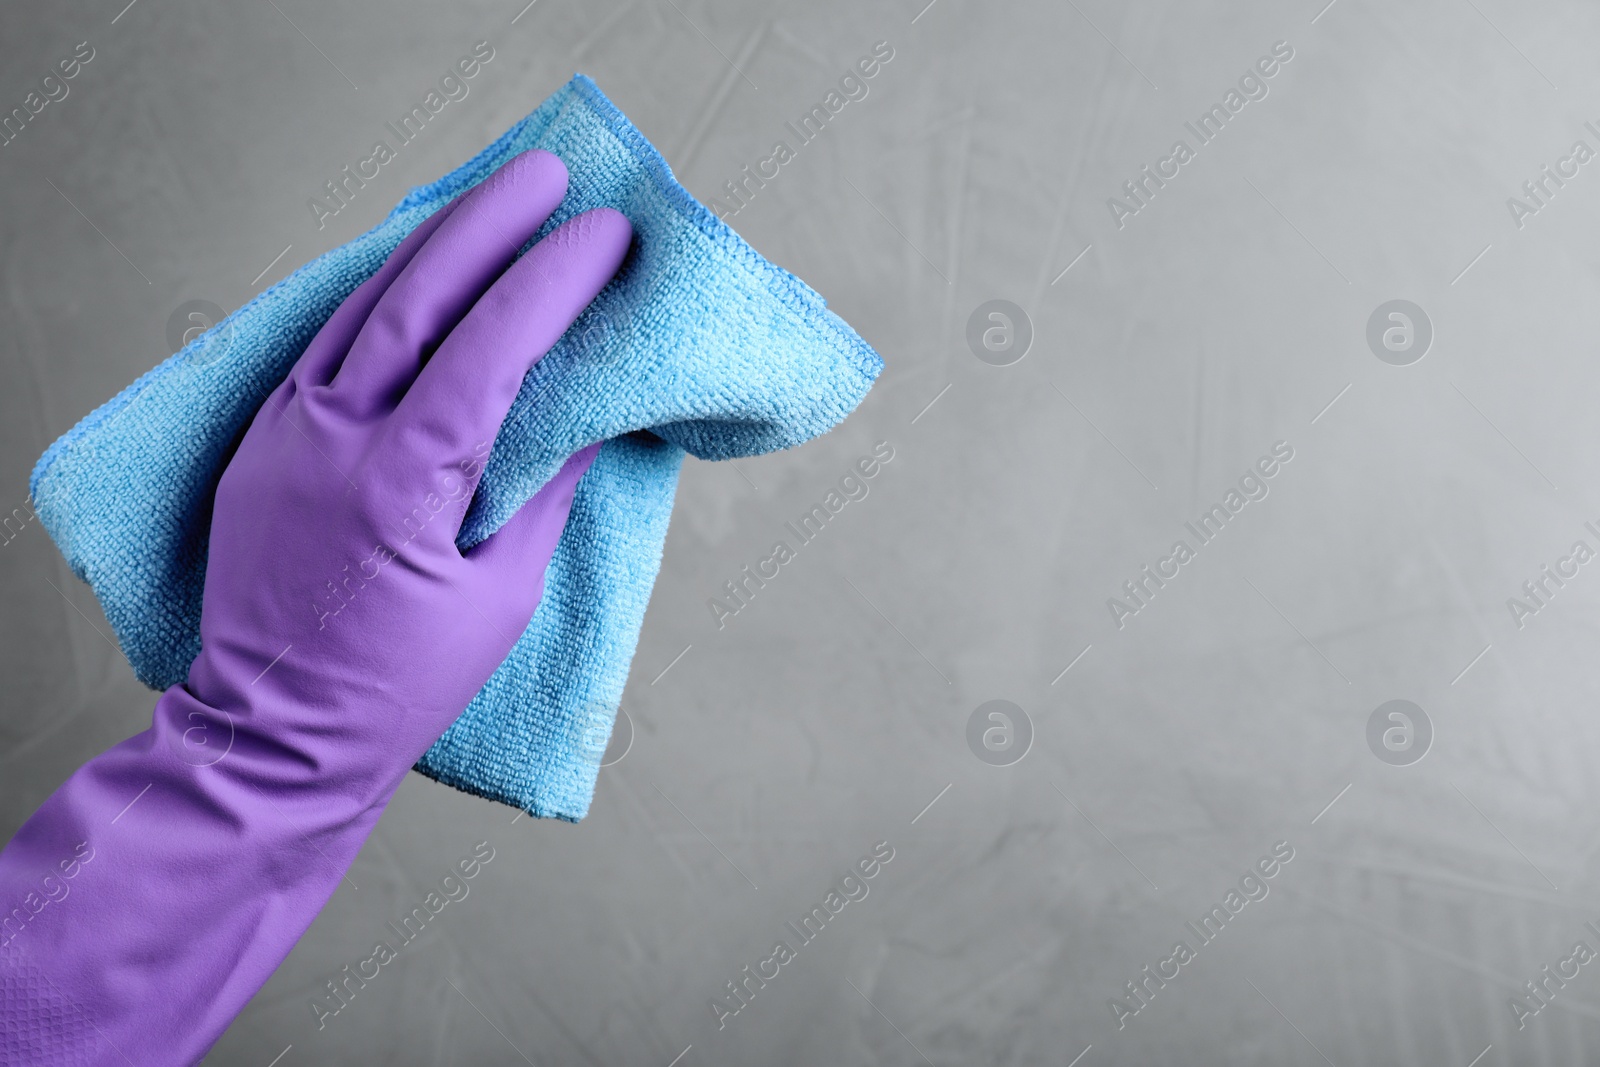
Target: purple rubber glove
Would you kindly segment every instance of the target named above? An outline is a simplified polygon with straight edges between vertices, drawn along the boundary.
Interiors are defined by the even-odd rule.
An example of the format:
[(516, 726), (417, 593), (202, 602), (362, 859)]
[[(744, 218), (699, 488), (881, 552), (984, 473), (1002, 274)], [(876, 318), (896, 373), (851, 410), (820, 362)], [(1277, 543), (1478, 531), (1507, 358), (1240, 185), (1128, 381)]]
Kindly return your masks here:
[(566, 170), (555, 156), (537, 150), (518, 156), (468, 194), (428, 219), (338, 309), (256, 416), (216, 490), (203, 609), (201, 649), (187, 680), (159, 698), (150, 728), (82, 766), (0, 851), (0, 1063), (176, 1064), (197, 1062), (293, 947), (332, 894), (410, 767), (456, 718), (510, 651), (531, 620), (576, 488), (599, 446), (583, 450), (501, 530), (463, 556), (454, 539), (492, 443), (525, 375), (612, 277), (628, 249), (632, 228), (618, 212), (603, 208), (572, 219), (514, 259), (566, 194)]

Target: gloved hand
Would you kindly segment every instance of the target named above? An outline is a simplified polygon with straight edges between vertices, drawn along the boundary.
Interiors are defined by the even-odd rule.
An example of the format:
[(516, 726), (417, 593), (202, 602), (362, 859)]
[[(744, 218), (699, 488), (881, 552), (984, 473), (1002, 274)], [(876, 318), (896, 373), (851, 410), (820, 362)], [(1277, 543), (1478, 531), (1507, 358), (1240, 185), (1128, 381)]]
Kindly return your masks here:
[(619, 213), (603, 208), (571, 219), (512, 262), (566, 194), (566, 170), (555, 156), (538, 150), (515, 157), (482, 184), (426, 221), (337, 310), (258, 413), (220, 481), (213, 512), (199, 654), (186, 680), (159, 698), (151, 727), (80, 768), (29, 820), (0, 855), (0, 1063), (193, 1063), (200, 1058), (278, 965), (327, 901), (408, 770), (464, 709), (528, 626), (579, 481), (599, 446), (580, 451), (501, 531), (463, 555), (454, 540), (492, 443), (526, 373), (614, 275), (628, 248), (632, 229)]

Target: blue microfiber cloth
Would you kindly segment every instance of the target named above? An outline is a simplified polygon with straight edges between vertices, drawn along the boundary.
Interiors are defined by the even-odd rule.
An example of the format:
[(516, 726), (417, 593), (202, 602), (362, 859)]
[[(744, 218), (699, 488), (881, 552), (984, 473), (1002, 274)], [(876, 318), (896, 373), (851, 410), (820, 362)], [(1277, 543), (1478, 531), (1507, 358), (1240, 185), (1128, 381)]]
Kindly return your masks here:
[(794, 446), (830, 429), (854, 410), (882, 368), (882, 361), (808, 286), (762, 257), (677, 183), (661, 155), (589, 79), (580, 74), (472, 160), (434, 184), (412, 190), (377, 228), (293, 272), (89, 415), (45, 452), (30, 478), (34, 509), (77, 575), (91, 585), (139, 679), (158, 690), (182, 681), (197, 651), (211, 499), (232, 443), (333, 311), (417, 224), (519, 152), (540, 147), (560, 156), (570, 172), (570, 192), (539, 236), (573, 215), (603, 205), (620, 210), (634, 225), (635, 243), (618, 276), (528, 377), (497, 439), (458, 540), (463, 549), (484, 540), (543, 485), (571, 453), (597, 440), (605, 443), (578, 489), (569, 521), (548, 571), (544, 598), (526, 633), (466, 710), (416, 767), (440, 782), (544, 816), (576, 821), (586, 814), (661, 558), (682, 455), (725, 460)]

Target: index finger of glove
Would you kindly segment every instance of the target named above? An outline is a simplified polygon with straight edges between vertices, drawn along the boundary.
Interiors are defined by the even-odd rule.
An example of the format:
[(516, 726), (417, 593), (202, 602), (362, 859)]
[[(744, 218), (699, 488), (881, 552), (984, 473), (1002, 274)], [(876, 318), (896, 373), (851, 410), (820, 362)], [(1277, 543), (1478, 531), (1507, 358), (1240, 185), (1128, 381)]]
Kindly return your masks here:
[(528, 371), (546, 353), (615, 275), (628, 250), (633, 230), (625, 217), (611, 208), (599, 208), (577, 216), (560, 225), (522, 257), (482, 296), (425, 366), (389, 420), (400, 460), (416, 464), (427, 484), (495, 439)]

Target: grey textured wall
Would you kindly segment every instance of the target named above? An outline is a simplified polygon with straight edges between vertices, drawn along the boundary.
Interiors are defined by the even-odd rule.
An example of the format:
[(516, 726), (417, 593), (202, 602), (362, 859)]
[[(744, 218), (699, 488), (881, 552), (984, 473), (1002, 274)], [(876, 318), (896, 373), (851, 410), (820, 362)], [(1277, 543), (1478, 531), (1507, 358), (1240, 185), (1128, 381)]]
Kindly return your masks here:
[[(808, 281), (887, 358), (888, 369), (859, 412), (833, 434), (789, 454), (687, 469), (625, 703), (635, 736), (581, 826), (539, 823), (412, 776), (315, 927), (209, 1056), (210, 1064), (1183, 1064), (1570, 1064), (1600, 1059), (1600, 966), (1576, 963), (1575, 942), (1600, 950), (1597, 684), (1600, 566), (1571, 558), (1574, 541), (1600, 550), (1595, 347), (1600, 209), (1600, 134), (1600, 8), (1571, 0), (1242, 0), (1206, 3), (640, 0), (470, 2), (70, 0), (0, 14), (0, 110), (10, 110), (81, 40), (95, 57), (0, 155), (0, 512), (24, 504), (30, 464), (52, 439), (167, 354), (167, 319), (188, 299), (234, 308), (297, 265), (371, 227), (406, 190), (452, 169), (580, 69), (594, 76), (707, 202), (882, 40), (895, 58), (733, 221), (755, 247)], [(4, 714), (0, 719), (0, 832), (8, 836), (77, 764), (145, 725), (152, 702), (113, 647), (91, 596), (35, 525), (0, 545)], [(320, 1032), (309, 997), (480, 838), (498, 851), (471, 894)], [(479, 39), (496, 59), (350, 206), (319, 228), (306, 203)], [(795, 562), (719, 630), (707, 601), (881, 440), (895, 458)], [(851, 903), (719, 1029), (712, 1002), (878, 841), (894, 849), (863, 900)], [(969, 343), (969, 321), (992, 299), (1020, 307), (1033, 339), (996, 352)], [(1209, 943), (1189, 928), (1242, 881), (1251, 894)], [(1207, 543), (1186, 527), (1243, 482), (1226, 529)], [(1579, 971), (1542, 1007), (1521, 987), (1548, 967)], [(1125, 989), (1146, 967), (1176, 975), (1141, 1002)], [(1216, 103), (1230, 119), (1207, 144), (1187, 128)], [(1122, 592), (1147, 564), (1170, 575), (1147, 599)], [(1012, 701), (1011, 727), (973, 715), (990, 700)], [(1545, 565), (1577, 573), (1527, 597)]]

